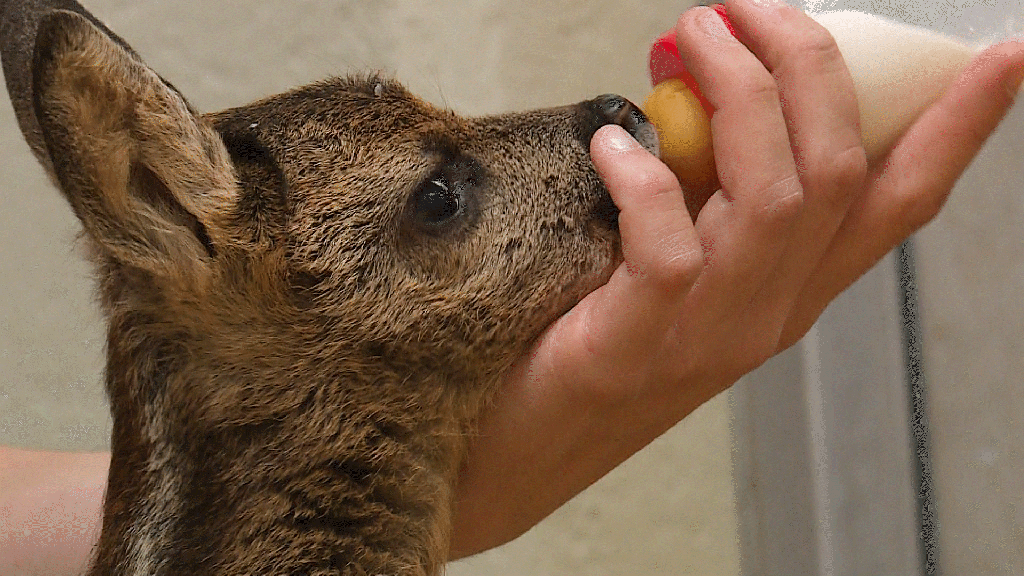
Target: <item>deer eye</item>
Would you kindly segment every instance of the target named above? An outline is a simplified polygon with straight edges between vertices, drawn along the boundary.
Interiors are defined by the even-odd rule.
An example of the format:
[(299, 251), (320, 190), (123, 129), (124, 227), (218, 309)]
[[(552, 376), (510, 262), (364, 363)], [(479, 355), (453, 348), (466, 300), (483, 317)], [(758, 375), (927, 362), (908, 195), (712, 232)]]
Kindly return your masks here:
[(443, 226), (454, 220), (464, 212), (465, 208), (464, 185), (460, 183), (453, 183), (442, 175), (438, 175), (427, 180), (416, 193), (414, 200), (414, 212), (418, 221), (428, 228), (435, 229)]
[(412, 238), (440, 238), (455, 239), (472, 227), (479, 215), (486, 181), (486, 172), (476, 160), (468, 156), (452, 154), (446, 161), (439, 165), (431, 172), (424, 173), (425, 178), (408, 195), (402, 215), (403, 226)]

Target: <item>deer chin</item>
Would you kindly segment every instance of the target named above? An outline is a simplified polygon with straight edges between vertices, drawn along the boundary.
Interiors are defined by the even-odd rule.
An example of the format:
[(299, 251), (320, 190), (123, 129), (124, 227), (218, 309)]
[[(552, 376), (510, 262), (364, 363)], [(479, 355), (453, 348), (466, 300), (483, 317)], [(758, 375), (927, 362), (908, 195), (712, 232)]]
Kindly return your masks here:
[(569, 311), (590, 294), (608, 283), (614, 273), (624, 261), (620, 243), (616, 240), (611, 247), (607, 263), (602, 267), (591, 272), (581, 275), (573, 285), (565, 291), (565, 305), (560, 309), (559, 316)]

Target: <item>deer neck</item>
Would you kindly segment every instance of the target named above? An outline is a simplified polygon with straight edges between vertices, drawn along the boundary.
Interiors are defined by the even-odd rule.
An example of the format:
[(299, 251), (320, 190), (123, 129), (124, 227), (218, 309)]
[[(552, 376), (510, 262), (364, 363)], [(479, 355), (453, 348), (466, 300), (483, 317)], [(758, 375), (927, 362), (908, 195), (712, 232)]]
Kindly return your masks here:
[[(196, 354), (156, 342), (125, 343), (124, 332), (113, 325), (108, 343), (107, 383), (113, 414), (112, 456), (101, 536), (90, 575), (253, 574), (390, 574), (428, 575), (438, 573), (448, 550), (452, 489), (466, 438), (466, 418), (458, 416), (457, 400), (442, 392), (427, 394), (379, 375), (326, 374), (321, 385), (305, 388), (309, 393), (278, 402), (277, 410), (255, 416), (243, 410), (232, 420), (232, 410), (263, 391), (284, 390), (304, 385), (284, 378), (273, 386), (236, 377), (230, 368), (194, 365)], [(342, 403), (327, 393), (334, 386), (349, 391)], [(189, 391), (217, 391), (204, 397), (188, 397)], [(180, 334), (163, 341), (180, 343)]]

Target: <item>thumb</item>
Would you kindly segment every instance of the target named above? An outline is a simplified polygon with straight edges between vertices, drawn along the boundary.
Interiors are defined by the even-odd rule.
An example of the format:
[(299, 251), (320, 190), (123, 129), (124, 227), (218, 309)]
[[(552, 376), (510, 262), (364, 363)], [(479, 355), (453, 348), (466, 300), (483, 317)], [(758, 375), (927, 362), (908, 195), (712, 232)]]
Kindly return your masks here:
[(630, 353), (624, 347), (641, 351), (662, 340), (665, 330), (674, 324), (687, 294), (703, 268), (703, 251), (687, 209), (684, 197), (677, 180), (670, 170), (619, 126), (609, 125), (598, 130), (591, 142), (591, 155), (596, 168), (619, 210), (619, 226), (624, 260), (611, 276), (608, 283), (589, 295), (580, 303), (583, 313), (579, 318), (591, 340), (592, 352), (599, 353), (603, 350), (618, 355)]

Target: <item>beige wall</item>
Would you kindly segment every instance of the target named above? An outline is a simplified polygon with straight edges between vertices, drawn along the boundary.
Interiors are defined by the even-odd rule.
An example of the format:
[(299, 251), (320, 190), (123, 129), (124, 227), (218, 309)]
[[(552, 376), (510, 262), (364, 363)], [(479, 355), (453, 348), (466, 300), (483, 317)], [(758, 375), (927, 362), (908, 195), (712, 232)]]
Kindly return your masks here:
[[(370, 68), (391, 72), (424, 97), (470, 115), (567, 103), (616, 91), (640, 102), (647, 89), (645, 60), (648, 41), (670, 25), (686, 3), (600, 1), (506, 2), (495, 0), (461, 0), (457, 2), (287, 0), (196, 2), (93, 0), (87, 6), (136, 47), (149, 63), (190, 97), (199, 110), (216, 110), (329, 75)], [(77, 256), (73, 241), (79, 228), (58, 193), (48, 185), (21, 140), (8, 102), (0, 102), (0, 351), (0, 443), (71, 450), (105, 449), (109, 427), (100, 381), (103, 334), (92, 301), (89, 271)], [(738, 573), (730, 463), (727, 397), (723, 395), (516, 543), (452, 568), (451, 574), (682, 574), (729, 575)]]

